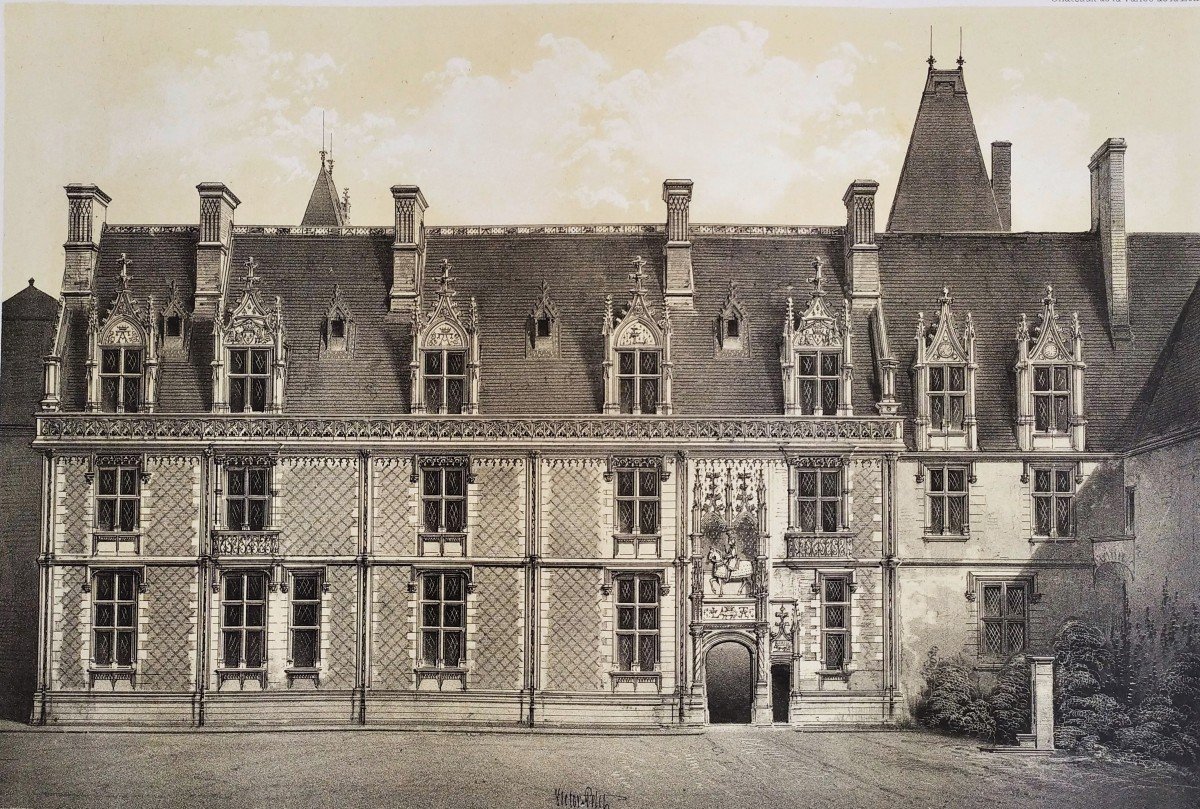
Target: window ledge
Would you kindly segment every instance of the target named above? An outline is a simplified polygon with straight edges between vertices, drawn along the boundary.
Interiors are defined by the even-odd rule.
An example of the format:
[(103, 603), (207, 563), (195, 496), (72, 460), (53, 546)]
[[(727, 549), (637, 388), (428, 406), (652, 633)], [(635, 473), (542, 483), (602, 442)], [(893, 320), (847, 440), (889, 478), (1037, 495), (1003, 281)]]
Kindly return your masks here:
[[(644, 690), (657, 692), (661, 690), (662, 673), (658, 671), (631, 671), (615, 670), (609, 672), (612, 690), (615, 692), (621, 685), (632, 686), (634, 691)], [(644, 689), (639, 687), (644, 685), (648, 687)]]
[(1068, 536), (1043, 536), (1033, 535), (1029, 540), (1031, 544), (1044, 543), (1048, 544), (1069, 543), (1073, 543), (1077, 541), (1078, 537), (1074, 535)]
[(848, 681), (854, 670), (847, 668), (842, 669), (822, 669), (817, 672), (818, 677), (824, 680), (835, 680)]
[(284, 670), (290, 687), (297, 681), (309, 681), (314, 688), (319, 685), (320, 677), (320, 671), (319, 667), (290, 667)]
[[(466, 679), (468, 671), (467, 667), (418, 667), (414, 669), (415, 683), (417, 689), (421, 690), (423, 685), (427, 683), (436, 688), (432, 690), (451, 690), (466, 691)], [(447, 683), (451, 684), (451, 688), (446, 688)]]
[(132, 531), (113, 531), (97, 529), (92, 532), (92, 556), (136, 556), (140, 553), (142, 534), (140, 529)]
[(971, 534), (935, 534), (925, 533), (921, 539), (925, 542), (966, 542), (971, 540)]
[[(657, 533), (647, 534), (613, 533), (613, 558), (659, 558), (661, 554), (661, 535)], [(647, 554), (642, 553), (644, 545), (651, 552)], [(631, 548), (632, 556), (628, 553)]]
[[(89, 686), (94, 688), (97, 682), (107, 682), (112, 690), (131, 690), (135, 687), (136, 665), (124, 666), (106, 666), (94, 663), (89, 665), (88, 672)], [(119, 683), (128, 685), (122, 689), (117, 688)]]
[(244, 690), (247, 681), (256, 682), (263, 691), (267, 686), (267, 671), (265, 667), (259, 668), (217, 668), (217, 675), (219, 684), (232, 681), (236, 681), (239, 685), (240, 689)]

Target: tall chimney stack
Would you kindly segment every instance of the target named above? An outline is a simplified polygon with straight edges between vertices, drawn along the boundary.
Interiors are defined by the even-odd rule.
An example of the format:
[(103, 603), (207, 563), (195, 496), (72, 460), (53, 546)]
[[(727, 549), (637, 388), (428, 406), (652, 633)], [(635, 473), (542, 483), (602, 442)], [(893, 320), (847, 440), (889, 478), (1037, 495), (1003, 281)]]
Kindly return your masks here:
[(850, 287), (852, 307), (857, 310), (874, 306), (880, 294), (879, 263), (878, 246), (875, 239), (875, 195), (879, 186), (876, 181), (860, 179), (852, 182), (845, 193), (843, 199), (847, 214), (844, 242), (845, 263)]
[(998, 210), (1001, 227), (1003, 231), (1007, 232), (1011, 230), (1011, 142), (1003, 141), (996, 141), (991, 144), (991, 183)]
[(199, 239), (196, 258), (195, 299), (194, 314), (198, 317), (211, 319), (217, 316), (221, 300), (228, 283), (233, 231), (234, 211), (241, 201), (221, 182), (204, 182), (197, 186), (200, 199)]
[(95, 185), (72, 184), (65, 186), (68, 202), (68, 237), (64, 245), (65, 255), (64, 278), (61, 291), (65, 295), (89, 295), (92, 291), (101, 234), (106, 218), (106, 210), (111, 198)]
[(1092, 230), (1099, 235), (1101, 254), (1106, 287), (1111, 335), (1113, 339), (1124, 340), (1130, 338), (1130, 296), (1127, 257), (1125, 210), (1124, 156), (1127, 142), (1121, 138), (1110, 138), (1103, 143), (1092, 157), (1089, 166), (1091, 181), (1091, 210)]
[(689, 223), (689, 212), (693, 186), (693, 181), (689, 179), (669, 179), (663, 182), (663, 199), (667, 207), (665, 259), (664, 298), (667, 308), (673, 311), (690, 311), (694, 309), (694, 284)]
[(423, 215), (428, 205), (418, 186), (410, 185), (396, 185), (391, 188), (395, 207), (395, 230), (393, 246), (393, 279), (389, 297), (389, 311), (405, 314), (409, 313), (413, 304), (419, 302), (424, 274), (425, 250)]

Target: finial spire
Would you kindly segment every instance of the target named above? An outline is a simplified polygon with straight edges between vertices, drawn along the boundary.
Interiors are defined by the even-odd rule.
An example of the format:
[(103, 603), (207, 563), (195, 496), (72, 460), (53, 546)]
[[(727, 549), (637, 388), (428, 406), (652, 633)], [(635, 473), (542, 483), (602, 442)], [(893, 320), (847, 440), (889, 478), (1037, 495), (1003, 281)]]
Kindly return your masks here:
[(824, 296), (823, 285), (823, 268), (822, 263), (819, 257), (814, 257), (811, 264), (815, 274), (810, 278), (810, 282), (814, 287), (812, 295), (813, 298), (819, 298)]
[(930, 70), (933, 70), (936, 60), (933, 54), (933, 27), (931, 24), (930, 29), (930, 33), (929, 56), (927, 60)]
[(120, 266), (119, 280), (121, 289), (128, 289), (128, 283), (129, 279), (128, 272), (128, 268), (131, 262), (123, 251), (118, 262)]
[(329, 139), (329, 150), (328, 169), (332, 174), (334, 163), (334, 156), (333, 145), (334, 133), (330, 130)]
[(960, 70), (963, 66), (965, 62), (963, 55), (963, 37), (962, 28), (960, 25), (959, 32), (960, 37), (959, 48), (959, 53), (956, 62)]
[(442, 259), (441, 270), (439, 281), (439, 294), (444, 295), (453, 295), (451, 272), (452, 266), (448, 259)]
[(251, 255), (245, 263), (247, 275), (247, 290), (253, 290), (258, 280), (256, 273), (259, 263)]
[(644, 268), (647, 262), (639, 255), (632, 262), (635, 268), (634, 272), (628, 275), (634, 283), (634, 287), (630, 290), (635, 294), (641, 294), (645, 291), (643, 286), (644, 278)]
[(323, 109), (321, 116), (321, 125), (322, 129), (321, 136), (321, 148), (319, 153), (320, 155), (322, 168), (325, 168), (326, 162), (327, 152), (325, 148), (325, 113)]

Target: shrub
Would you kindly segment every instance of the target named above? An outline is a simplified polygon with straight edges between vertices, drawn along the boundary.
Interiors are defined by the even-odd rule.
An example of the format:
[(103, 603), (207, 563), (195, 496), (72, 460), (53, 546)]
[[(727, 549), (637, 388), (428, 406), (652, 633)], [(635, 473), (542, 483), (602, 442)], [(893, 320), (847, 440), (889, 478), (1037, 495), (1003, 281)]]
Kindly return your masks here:
[(1031, 728), (1031, 710), (1030, 667), (1025, 657), (1017, 657), (1007, 662), (997, 675), (997, 683), (986, 699), (995, 728), (995, 741), (1005, 744), (1015, 744), (1017, 734), (1028, 733)]
[(1055, 639), (1054, 650), (1057, 661), (1055, 679), (1056, 746), (1068, 749), (1087, 749), (1112, 742), (1117, 729), (1129, 725), (1126, 710), (1113, 694), (1117, 683), (1114, 673), (1116, 657), (1108, 638), (1097, 627), (1074, 619), (1063, 625)]
[(941, 658), (935, 646), (930, 652), (922, 670), (926, 683), (924, 690), (914, 712), (916, 720), (923, 726), (952, 733), (990, 739), (995, 737), (996, 727), (987, 703), (981, 696), (973, 670), (960, 659)]

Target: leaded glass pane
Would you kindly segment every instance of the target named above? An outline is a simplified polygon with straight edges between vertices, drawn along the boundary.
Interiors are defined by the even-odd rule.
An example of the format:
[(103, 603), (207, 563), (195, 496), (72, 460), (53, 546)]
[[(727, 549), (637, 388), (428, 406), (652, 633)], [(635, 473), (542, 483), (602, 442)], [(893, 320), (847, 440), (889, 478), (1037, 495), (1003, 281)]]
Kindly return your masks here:
[(990, 617), (1000, 617), (1002, 608), (1001, 591), (1000, 585), (986, 585), (983, 589), (983, 601), (984, 615)]
[(114, 624), (114, 612), (113, 605), (109, 604), (97, 604), (94, 622), (97, 627), (112, 627)]
[(965, 369), (961, 366), (951, 366), (949, 369), (949, 380), (948, 389), (951, 391), (961, 391), (965, 390)]
[(1007, 625), (1007, 654), (1011, 655), (1023, 651), (1025, 644), (1025, 627), (1023, 623), (1017, 622), (1009, 622)]
[(1006, 589), (1006, 613), (1010, 616), (1023, 616), (1025, 613), (1025, 588), (1018, 585), (1009, 585)]
[(809, 415), (815, 413), (816, 403), (816, 382), (811, 379), (805, 379), (800, 381), (800, 401), (802, 414)]
[(260, 668), (263, 664), (264, 642), (264, 634), (260, 631), (246, 631), (245, 636), (245, 654), (246, 666), (249, 668)]
[(1001, 641), (1002, 635), (1000, 622), (996, 621), (988, 621), (983, 624), (982, 636), (983, 640), (983, 650), (986, 655), (997, 655), (1001, 654)]
[(1034, 402), (1035, 430), (1039, 432), (1047, 432), (1050, 428), (1050, 406), (1049, 397), (1045, 396), (1034, 396)]
[(227, 476), (227, 495), (232, 496), (241, 496), (245, 494), (245, 478), (242, 470), (230, 470)]
[(442, 395), (442, 377), (427, 378), (424, 383), (426, 409), (431, 412), (441, 412), (443, 402)]
[(123, 379), (123, 399), (122, 403), (126, 412), (138, 412), (140, 400), (140, 378), (127, 378)]
[(1051, 476), (1050, 470), (1041, 469), (1034, 472), (1034, 490), (1037, 492), (1050, 492)]
[(117, 621), (116, 626), (125, 628), (129, 628), (133, 626), (133, 604), (121, 604), (117, 606)]
[(939, 496), (931, 497), (930, 504), (931, 509), (930, 522), (930, 529), (933, 534), (942, 534), (945, 530), (944, 505), (943, 498)]
[(799, 474), (800, 497), (817, 497), (817, 472), (805, 471)]
[(137, 501), (132, 499), (125, 499), (120, 502), (120, 521), (119, 530), (124, 531), (132, 531), (136, 529), (137, 521)]
[(318, 576), (312, 575), (302, 575), (294, 577), (293, 594), (293, 598), (297, 600), (314, 600), (318, 599)]
[(804, 500), (800, 502), (800, 526), (801, 530), (811, 532), (816, 531), (816, 521), (817, 505), (815, 501), (811, 500)]
[(800, 368), (799, 373), (803, 376), (816, 376), (817, 361), (815, 355), (808, 354), (800, 355)]
[(639, 501), (639, 532), (643, 534), (653, 534), (658, 532), (658, 505), (657, 501)]
[(822, 353), (820, 357), (821, 367), (821, 375), (826, 376), (834, 376), (838, 374), (839, 359), (837, 354), (831, 353)]
[(446, 382), (446, 404), (445, 409), (448, 414), (461, 414), (464, 409), (465, 400), (464, 387), (464, 380), (461, 378), (448, 378)]
[(132, 665), (133, 659), (133, 636), (131, 632), (127, 631), (116, 632), (116, 653), (115, 657), (117, 665), (126, 666)]
[(621, 533), (630, 534), (634, 532), (634, 502), (627, 500), (619, 500), (617, 503), (618, 519), (618, 528)]
[(944, 400), (942, 396), (933, 396), (930, 401), (930, 415), (932, 427), (939, 430), (944, 428)]
[(243, 605), (239, 603), (237, 604), (228, 604), (224, 605), (224, 618), (223, 622), (225, 627), (239, 627), (243, 626), (244, 609)]
[(230, 359), (230, 374), (243, 375), (247, 373), (247, 350), (232, 350), (229, 355)]
[(444, 580), (444, 587), (445, 599), (449, 601), (459, 601), (463, 600), (463, 590), (464, 578), (460, 575), (447, 575)]
[(658, 628), (658, 609), (651, 607), (643, 607), (638, 610), (638, 629), (643, 630), (653, 630)]
[(294, 605), (293, 616), (293, 625), (301, 627), (308, 627), (317, 626), (319, 622), (319, 608), (317, 604), (313, 603), (302, 603)]
[(839, 670), (844, 667), (845, 659), (845, 636), (840, 633), (830, 633), (825, 636), (825, 664), (828, 670)]
[(463, 626), (463, 609), (461, 604), (446, 604), (443, 609), (443, 625), (446, 627), (459, 627)]
[(656, 412), (658, 401), (658, 378), (642, 378), (640, 386), (640, 412), (644, 414), (652, 414)]
[(240, 631), (233, 632), (225, 632), (223, 640), (224, 654), (223, 653), (224, 665), (229, 668), (236, 668), (240, 666), (241, 660), (242, 637)]
[(246, 600), (251, 601), (260, 601), (264, 599), (265, 581), (265, 576), (258, 574), (250, 574), (246, 576)]
[(950, 414), (949, 425), (951, 429), (962, 429), (965, 415), (965, 399), (961, 396), (952, 396), (950, 399)]
[(120, 349), (104, 349), (101, 353), (101, 374), (118, 374), (120, 371)]
[(639, 635), (639, 658), (640, 670), (645, 671), (650, 671), (654, 670), (657, 662), (658, 638), (656, 634)]
[(263, 469), (248, 469), (249, 494), (256, 496), (262, 496), (267, 494), (267, 472)]
[(639, 357), (639, 373), (643, 375), (657, 375), (658, 371), (658, 355), (654, 352), (640, 352)]
[(440, 528), (440, 500), (423, 500), (423, 518), (424, 530), (427, 532), (438, 532)]
[(621, 378), (619, 381), (619, 387), (618, 396), (620, 413), (633, 413), (635, 386), (635, 380), (632, 378)]
[(1035, 511), (1035, 533), (1040, 536), (1048, 536), (1050, 532), (1051, 520), (1051, 503), (1050, 498), (1046, 497), (1034, 497)]
[(1034, 390), (1039, 391), (1048, 391), (1050, 388), (1050, 372), (1048, 368), (1044, 366), (1036, 366), (1034, 370)]
[(423, 615), (423, 620), (422, 622), (424, 627), (438, 627), (441, 623), (441, 608), (439, 604), (425, 604), (422, 609)]
[(822, 530), (828, 532), (836, 531), (838, 527), (837, 522), (838, 503), (835, 499), (834, 501), (823, 501), (821, 505), (822, 517)]
[(251, 351), (251, 372), (255, 375), (265, 375), (268, 373), (269, 359), (269, 352), (265, 350), (257, 349)]
[(101, 378), (101, 406), (104, 411), (109, 412), (114, 412), (117, 410), (119, 395), (119, 379), (114, 377)]
[(624, 375), (634, 375), (636, 367), (634, 352), (619, 352), (618, 359), (619, 374)]
[(137, 470), (132, 468), (123, 468), (120, 472), (120, 484), (121, 494), (126, 495), (137, 495), (137, 484), (138, 480)]
[(619, 630), (633, 630), (635, 622), (634, 617), (635, 608), (631, 607), (618, 607), (618, 622), (617, 626)]
[(436, 575), (426, 575), (423, 580), (424, 582), (424, 599), (429, 600), (436, 600), (440, 599), (441, 587), (441, 576)]
[(929, 389), (933, 392), (939, 392), (945, 390), (945, 369), (940, 366), (934, 366), (929, 368)]
[(822, 409), (824, 415), (832, 415), (836, 412), (838, 395), (838, 383), (836, 379), (832, 380), (826, 379), (821, 381), (821, 387)]
[(116, 514), (116, 501), (112, 499), (101, 499), (97, 501), (97, 524), (100, 529), (105, 530), (116, 530), (117, 521)]
[(1073, 534), (1071, 515), (1071, 507), (1072, 501), (1070, 497), (1060, 497), (1056, 497), (1056, 528), (1058, 536), (1069, 536)]
[(824, 497), (830, 497), (837, 496), (839, 492), (839, 472), (820, 472), (821, 494)]
[(444, 648), (443, 665), (449, 667), (457, 667), (461, 661), (461, 634), (458, 632), (444, 632)]
[(141, 351), (126, 349), (124, 352), (124, 365), (123, 370), (125, 374), (141, 374)]
[(247, 627), (263, 627), (265, 624), (265, 605), (261, 604), (247, 604), (245, 610), (246, 619), (245, 623)]
[(641, 471), (638, 476), (639, 486), (638, 493), (639, 497), (658, 497), (658, 473), (655, 471)]
[(112, 664), (112, 634), (106, 631), (104, 632), (96, 632), (94, 636), (95, 642), (95, 648), (93, 652), (93, 657), (96, 663), (106, 665)]
[(134, 576), (130, 574), (117, 574), (117, 583), (118, 599), (123, 600), (130, 601), (134, 599)]
[(426, 351), (424, 354), (424, 373), (427, 375), (441, 375), (442, 371), (442, 353), (439, 351)]
[(249, 506), (248, 523), (250, 530), (263, 530), (266, 525), (266, 501), (259, 499), (252, 499), (248, 501)]
[(628, 671), (632, 670), (633, 662), (634, 636), (630, 635), (619, 635), (617, 639), (618, 641), (618, 659), (619, 669), (623, 671)]
[(825, 600), (828, 602), (841, 602), (845, 601), (845, 580), (840, 578), (824, 578)]
[(433, 666), (437, 665), (439, 640), (437, 631), (425, 631), (422, 635), (423, 658), (426, 665)]
[(1066, 367), (1060, 366), (1054, 366), (1053, 371), (1054, 389), (1058, 391), (1064, 391), (1068, 389), (1068, 372)]
[(1070, 470), (1055, 470), (1056, 491), (1060, 493), (1066, 493), (1072, 491), (1071, 474)]
[(929, 487), (931, 491), (938, 492), (944, 491), (944, 483), (945, 479), (944, 470), (939, 468), (929, 469)]
[(948, 528), (950, 533), (959, 534), (965, 533), (966, 516), (965, 511), (966, 502), (965, 497), (960, 496), (956, 497), (947, 497)]
[(462, 352), (448, 352), (446, 356), (446, 374), (456, 376), (463, 376), (465, 373), (465, 354)]
[(622, 497), (633, 497), (635, 489), (635, 473), (631, 471), (621, 471), (617, 473), (617, 496)]
[(960, 492), (965, 491), (965, 470), (961, 469), (947, 469), (947, 491), (952, 492)]
[(316, 629), (298, 629), (293, 632), (293, 644), (292, 657), (294, 666), (302, 668), (310, 668), (316, 666), (317, 633)]
[(1064, 395), (1054, 396), (1055, 420), (1055, 430), (1058, 432), (1066, 432), (1069, 425), (1068, 406), (1068, 397)]
[(105, 495), (115, 494), (117, 490), (117, 471), (114, 469), (101, 469), (99, 475), (98, 490), (100, 494)]
[(843, 606), (827, 606), (825, 609), (825, 626), (828, 628), (834, 628), (838, 629), (845, 628), (845, 611)]
[(445, 495), (448, 497), (461, 497), (464, 492), (465, 472), (460, 469), (445, 470), (444, 476), (445, 486)]
[(241, 600), (243, 592), (243, 577), (239, 575), (230, 575), (225, 578), (225, 598), (228, 600)]
[(641, 604), (657, 604), (658, 600), (658, 579), (651, 577), (640, 578), (638, 585), (638, 599)]
[(622, 603), (635, 603), (634, 592), (634, 582), (632, 578), (623, 578), (618, 580), (618, 601)]

